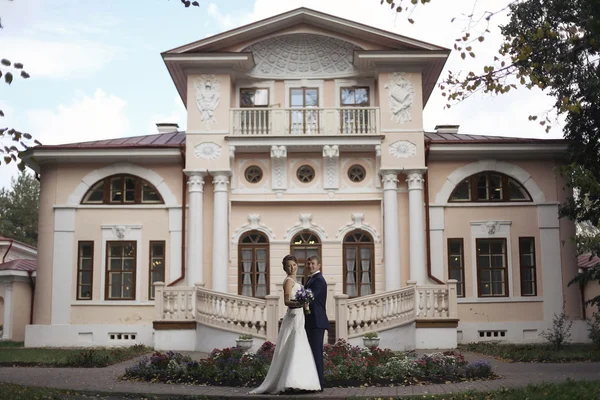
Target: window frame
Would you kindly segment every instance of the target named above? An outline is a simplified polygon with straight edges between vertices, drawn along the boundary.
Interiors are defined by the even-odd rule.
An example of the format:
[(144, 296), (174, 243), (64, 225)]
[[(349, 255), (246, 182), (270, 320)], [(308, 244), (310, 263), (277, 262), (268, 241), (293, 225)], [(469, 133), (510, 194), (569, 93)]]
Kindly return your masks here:
[[(105, 177), (91, 185), (84, 195), (81, 202), (82, 205), (117, 205), (164, 204), (164, 200), (161, 194), (153, 184), (145, 179), (131, 174), (121, 173)], [(126, 178), (133, 178), (135, 183), (135, 188), (134, 201), (125, 201), (125, 197), (123, 194), (120, 201), (111, 201), (111, 181), (116, 178), (121, 178), (121, 188), (124, 194)], [(156, 201), (143, 201), (143, 188), (144, 184), (149, 185), (155, 192), (160, 199)], [(96, 186), (100, 184), (102, 182), (103, 197), (102, 202), (92, 201), (86, 200)]]
[[(457, 282), (457, 287), (460, 287), (460, 291), (461, 295), (459, 295), (459, 291), (457, 291), (457, 297), (462, 298), (466, 298), (465, 288), (466, 290), (465, 279), (465, 263), (464, 238), (447, 238), (447, 259), (448, 275), (448, 279), (452, 279), (451, 276), (451, 270), (459, 270), (461, 274), (461, 280)], [(460, 243), (460, 267), (456, 268), (451, 268), (450, 258), (455, 254), (451, 254), (450, 249), (451, 241), (455, 241)]]
[[(370, 263), (371, 267), (370, 272), (370, 283), (371, 293), (365, 295), (375, 294), (375, 245), (373, 237), (370, 233), (360, 229), (355, 229), (346, 234), (342, 243), (343, 263), (342, 271), (343, 275), (343, 293), (347, 295), (347, 265), (346, 248), (350, 246), (355, 248), (356, 246), (358, 259), (360, 262), (360, 249), (369, 247), (370, 251)], [(349, 296), (349, 298), (353, 298), (365, 296), (361, 292), (362, 285), (358, 268), (361, 266), (357, 264), (355, 274), (356, 281), (355, 285), (357, 286), (357, 296)], [(356, 233), (360, 233), (366, 236), (370, 239), (370, 242), (347, 242), (348, 238)]]
[[(293, 135), (297, 135), (318, 134), (320, 131), (320, 112), (319, 112), (321, 101), (320, 97), (321, 95), (320, 87), (306, 86), (301, 86), (299, 87), (292, 87), (288, 88), (289, 108), (289, 134)], [(316, 112), (316, 132), (311, 132), (307, 133), (307, 112)], [(294, 112), (302, 112), (302, 132), (294, 132), (293, 126)], [(306, 90), (316, 90), (317, 106), (306, 106)], [(302, 107), (294, 106), (292, 104), (292, 92), (296, 90), (302, 90), (302, 95), (303, 103)]]
[[(77, 264), (76, 296), (76, 300), (87, 301), (93, 300), (94, 269), (94, 241), (82, 240), (84, 241), (78, 241)], [(89, 298), (80, 296), (80, 289), (83, 285), (81, 282), (81, 272), (86, 271), (81, 268), (81, 262), (82, 246), (84, 245), (91, 245), (91, 253), (90, 284), (90, 294)]]
[[(270, 244), (269, 237), (261, 231), (255, 230), (251, 230), (242, 234), (238, 241), (238, 295), (242, 295), (243, 283), (243, 277), (244, 273), (242, 264), (242, 250), (245, 248), (253, 248), (252, 257), (252, 262), (251, 271), (252, 281), (251, 285), (252, 293), (250, 297), (264, 299), (264, 297), (256, 297), (256, 290), (257, 273), (256, 264), (256, 250), (260, 248), (266, 248), (266, 257), (265, 255), (266, 265), (265, 274), (266, 296), (270, 294)], [(266, 239), (266, 243), (242, 243), (245, 238), (253, 234), (257, 234), (262, 236)]]
[[(290, 254), (296, 256), (298, 262), (298, 269), (303, 268), (303, 275), (296, 278), (300, 280), (299, 284), (304, 285), (308, 277), (308, 271), (306, 268), (306, 256), (303, 260), (295, 255), (295, 250), (304, 250), (305, 254), (309, 248), (317, 248), (317, 255), (321, 261), (322, 257), (322, 244), (321, 240), (318, 235), (314, 232), (309, 230), (303, 230), (303, 231), (296, 233), (293, 237), (290, 242)], [(312, 235), (318, 242), (313, 244), (305, 243), (295, 244), (296, 239), (307, 234)]]
[(166, 264), (166, 240), (154, 240), (149, 242), (149, 248), (148, 252), (149, 256), (148, 261), (148, 279), (149, 285), (148, 296), (148, 300), (155, 300), (156, 296), (152, 294), (154, 288), (152, 278), (152, 272), (153, 272), (152, 268), (153, 254), (152, 256), (153, 245), (158, 245), (156, 244), (162, 245), (162, 274), (163, 278), (166, 278), (166, 269), (167, 271)]
[[(523, 184), (516, 179), (501, 172), (489, 170), (479, 172), (461, 180), (453, 189), (448, 199), (448, 203), (499, 203), (522, 202), (533, 202), (533, 198)], [(479, 199), (477, 195), (477, 180), (482, 174), (486, 176), (488, 183), (490, 180), (491, 175), (497, 175), (501, 177), (502, 189), (502, 199)], [(524, 191), (528, 197), (528, 199), (510, 199), (509, 180), (511, 180), (517, 184)], [(463, 184), (467, 179), (469, 183), (470, 199), (452, 199), (458, 187)]]
[[(508, 244), (507, 238), (500, 237), (498, 238), (475, 238), (475, 254), (476, 260), (475, 260), (477, 279), (477, 294), (479, 298), (499, 298), (510, 297), (509, 286), (509, 280), (510, 276), (509, 271), (509, 264), (508, 257), (510, 256), (508, 252)], [(505, 274), (504, 285), (504, 295), (483, 295), (481, 290), (482, 286), (481, 281), (481, 277), (479, 263), (479, 242), (486, 241), (490, 242), (495, 241), (502, 241), (504, 245), (504, 264), (503, 269)], [(500, 269), (498, 268), (490, 268), (486, 268), (491, 271)], [(490, 249), (490, 255), (494, 255)], [(491, 276), (493, 277), (493, 273)]]
[[(369, 86), (361, 85), (351, 85), (347, 86), (340, 86), (339, 95), (339, 100), (340, 108), (349, 107), (370, 107), (371, 101), (370, 102), (371, 98), (370, 88)], [(357, 89), (366, 89), (367, 93), (367, 105), (357, 105), (356, 103), (352, 104), (343, 104), (343, 102), (342, 91), (345, 89), (350, 89), (355, 91)]]
[[(538, 295), (537, 268), (537, 261), (535, 243), (535, 237), (531, 236), (526, 236), (524, 237), (519, 237), (519, 261), (520, 283), (521, 296), (526, 297), (534, 297)], [(527, 240), (531, 240), (532, 244), (531, 248), (532, 250), (531, 257), (532, 255), (532, 265), (523, 267), (522, 262), (523, 250), (523, 242)], [(523, 291), (523, 271), (527, 269), (531, 269), (532, 271), (533, 293), (529, 294), (524, 294)]]
[[(138, 240), (107, 240), (106, 243), (105, 266), (105, 287), (104, 300), (109, 301), (135, 301), (137, 298), (136, 288), (137, 286), (137, 277), (138, 259), (137, 255), (138, 247)], [(119, 298), (113, 298), (109, 296), (110, 292), (110, 274), (111, 270), (109, 270), (110, 257), (109, 256), (109, 246), (113, 244), (120, 244), (125, 245), (129, 243), (133, 244), (134, 248), (134, 263), (132, 285), (132, 298), (126, 298), (125, 297)], [(118, 270), (122, 272), (127, 270)]]

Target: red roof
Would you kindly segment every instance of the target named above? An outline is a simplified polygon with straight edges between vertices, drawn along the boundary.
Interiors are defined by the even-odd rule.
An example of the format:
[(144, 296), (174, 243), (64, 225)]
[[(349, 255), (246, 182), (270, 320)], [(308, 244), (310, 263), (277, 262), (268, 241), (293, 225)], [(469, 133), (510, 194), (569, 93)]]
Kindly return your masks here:
[(577, 263), (578, 268), (590, 268), (600, 264), (600, 258), (596, 256), (592, 257), (591, 258), (589, 253), (578, 256)]
[(11, 241), (20, 245), (31, 248), (32, 249), (37, 250), (37, 248), (36, 247), (13, 239), (0, 236), (0, 241)]
[[(56, 145), (43, 145), (32, 148), (35, 150), (46, 149), (73, 149), (132, 148), (170, 148), (179, 147), (185, 145), (186, 135), (184, 131), (177, 131), (169, 133), (164, 133), (130, 137), (102, 140)], [(527, 143), (548, 144), (565, 143), (564, 139), (540, 139), (494, 136), (474, 135), (446, 133), (425, 132), (425, 137), (435, 144), (448, 143), (516, 143)]]
[(13, 260), (0, 264), (0, 270), (26, 271), (36, 271), (37, 260), (17, 259), (18, 260)]

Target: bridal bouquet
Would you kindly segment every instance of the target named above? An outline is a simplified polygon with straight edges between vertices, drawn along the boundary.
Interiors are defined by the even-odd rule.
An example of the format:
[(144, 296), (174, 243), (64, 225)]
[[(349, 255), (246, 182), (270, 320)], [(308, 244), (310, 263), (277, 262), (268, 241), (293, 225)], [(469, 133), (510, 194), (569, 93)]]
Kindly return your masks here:
[(296, 293), (294, 300), (299, 303), (303, 305), (306, 314), (310, 314), (311, 312), (308, 306), (314, 299), (314, 295), (311, 289), (305, 288), (300, 288)]

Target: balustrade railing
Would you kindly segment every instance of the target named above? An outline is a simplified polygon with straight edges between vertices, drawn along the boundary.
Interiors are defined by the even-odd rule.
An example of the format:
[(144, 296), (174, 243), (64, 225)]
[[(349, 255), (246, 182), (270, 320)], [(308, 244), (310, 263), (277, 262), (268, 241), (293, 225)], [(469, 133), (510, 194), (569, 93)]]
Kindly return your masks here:
[[(360, 336), (366, 333), (385, 330), (418, 320), (441, 321), (458, 319), (457, 306), (456, 280), (449, 280), (447, 284), (418, 286), (409, 281), (409, 286), (397, 290), (349, 299), (345, 294), (333, 295), (334, 284), (328, 296), (328, 303), (334, 303), (328, 307), (328, 315), (336, 320), (336, 337), (346, 339)], [(283, 315), (285, 308), (281, 306), (282, 293), (267, 295), (265, 299), (261, 299), (224, 293), (205, 289), (201, 286), (191, 287), (165, 287), (164, 283), (158, 282), (156, 286), (156, 321), (180, 321), (195, 320), (200, 323), (217, 328), (241, 334), (248, 334), (275, 342), (277, 337), (279, 320)]]
[(162, 321), (183, 321), (195, 319), (195, 310), (194, 287), (166, 287), (163, 282), (157, 282), (154, 284), (155, 288), (156, 319)]
[(309, 108), (237, 108), (231, 109), (230, 120), (230, 125), (233, 135), (240, 136), (258, 136), (271, 135), (280, 136), (291, 135), (295, 136), (302, 135), (360, 135), (377, 134), (379, 130), (379, 108), (369, 107)]

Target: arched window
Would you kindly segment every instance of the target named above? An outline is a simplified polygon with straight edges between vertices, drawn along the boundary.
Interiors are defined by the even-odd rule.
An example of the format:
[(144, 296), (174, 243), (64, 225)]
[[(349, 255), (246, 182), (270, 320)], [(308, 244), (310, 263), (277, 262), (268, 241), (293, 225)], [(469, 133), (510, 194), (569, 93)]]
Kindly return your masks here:
[(309, 231), (303, 231), (294, 236), (291, 242), (290, 249), (290, 253), (296, 257), (298, 261), (298, 265), (297, 278), (302, 285), (306, 282), (308, 275), (307, 269), (305, 268), (307, 259), (311, 256), (316, 255), (321, 259), (321, 243), (318, 236)]
[(145, 180), (136, 176), (125, 174), (120, 174), (107, 177), (95, 183), (87, 192), (83, 198), (82, 204), (163, 204), (164, 202), (158, 191), (152, 184)]
[(523, 185), (516, 180), (504, 174), (494, 171), (485, 171), (473, 175), (467, 178), (457, 185), (450, 196), (449, 202), (510, 202), (519, 201), (524, 202), (531, 201), (531, 197)]
[(343, 281), (344, 293), (351, 297), (364, 296), (374, 293), (374, 241), (370, 234), (361, 230), (356, 230), (347, 234), (344, 239), (343, 246)]
[(262, 233), (258, 231), (251, 231), (246, 233), (240, 238), (238, 248), (238, 268), (239, 272), (238, 283), (238, 293), (245, 296), (263, 298), (269, 293), (269, 242), (267, 237)]

